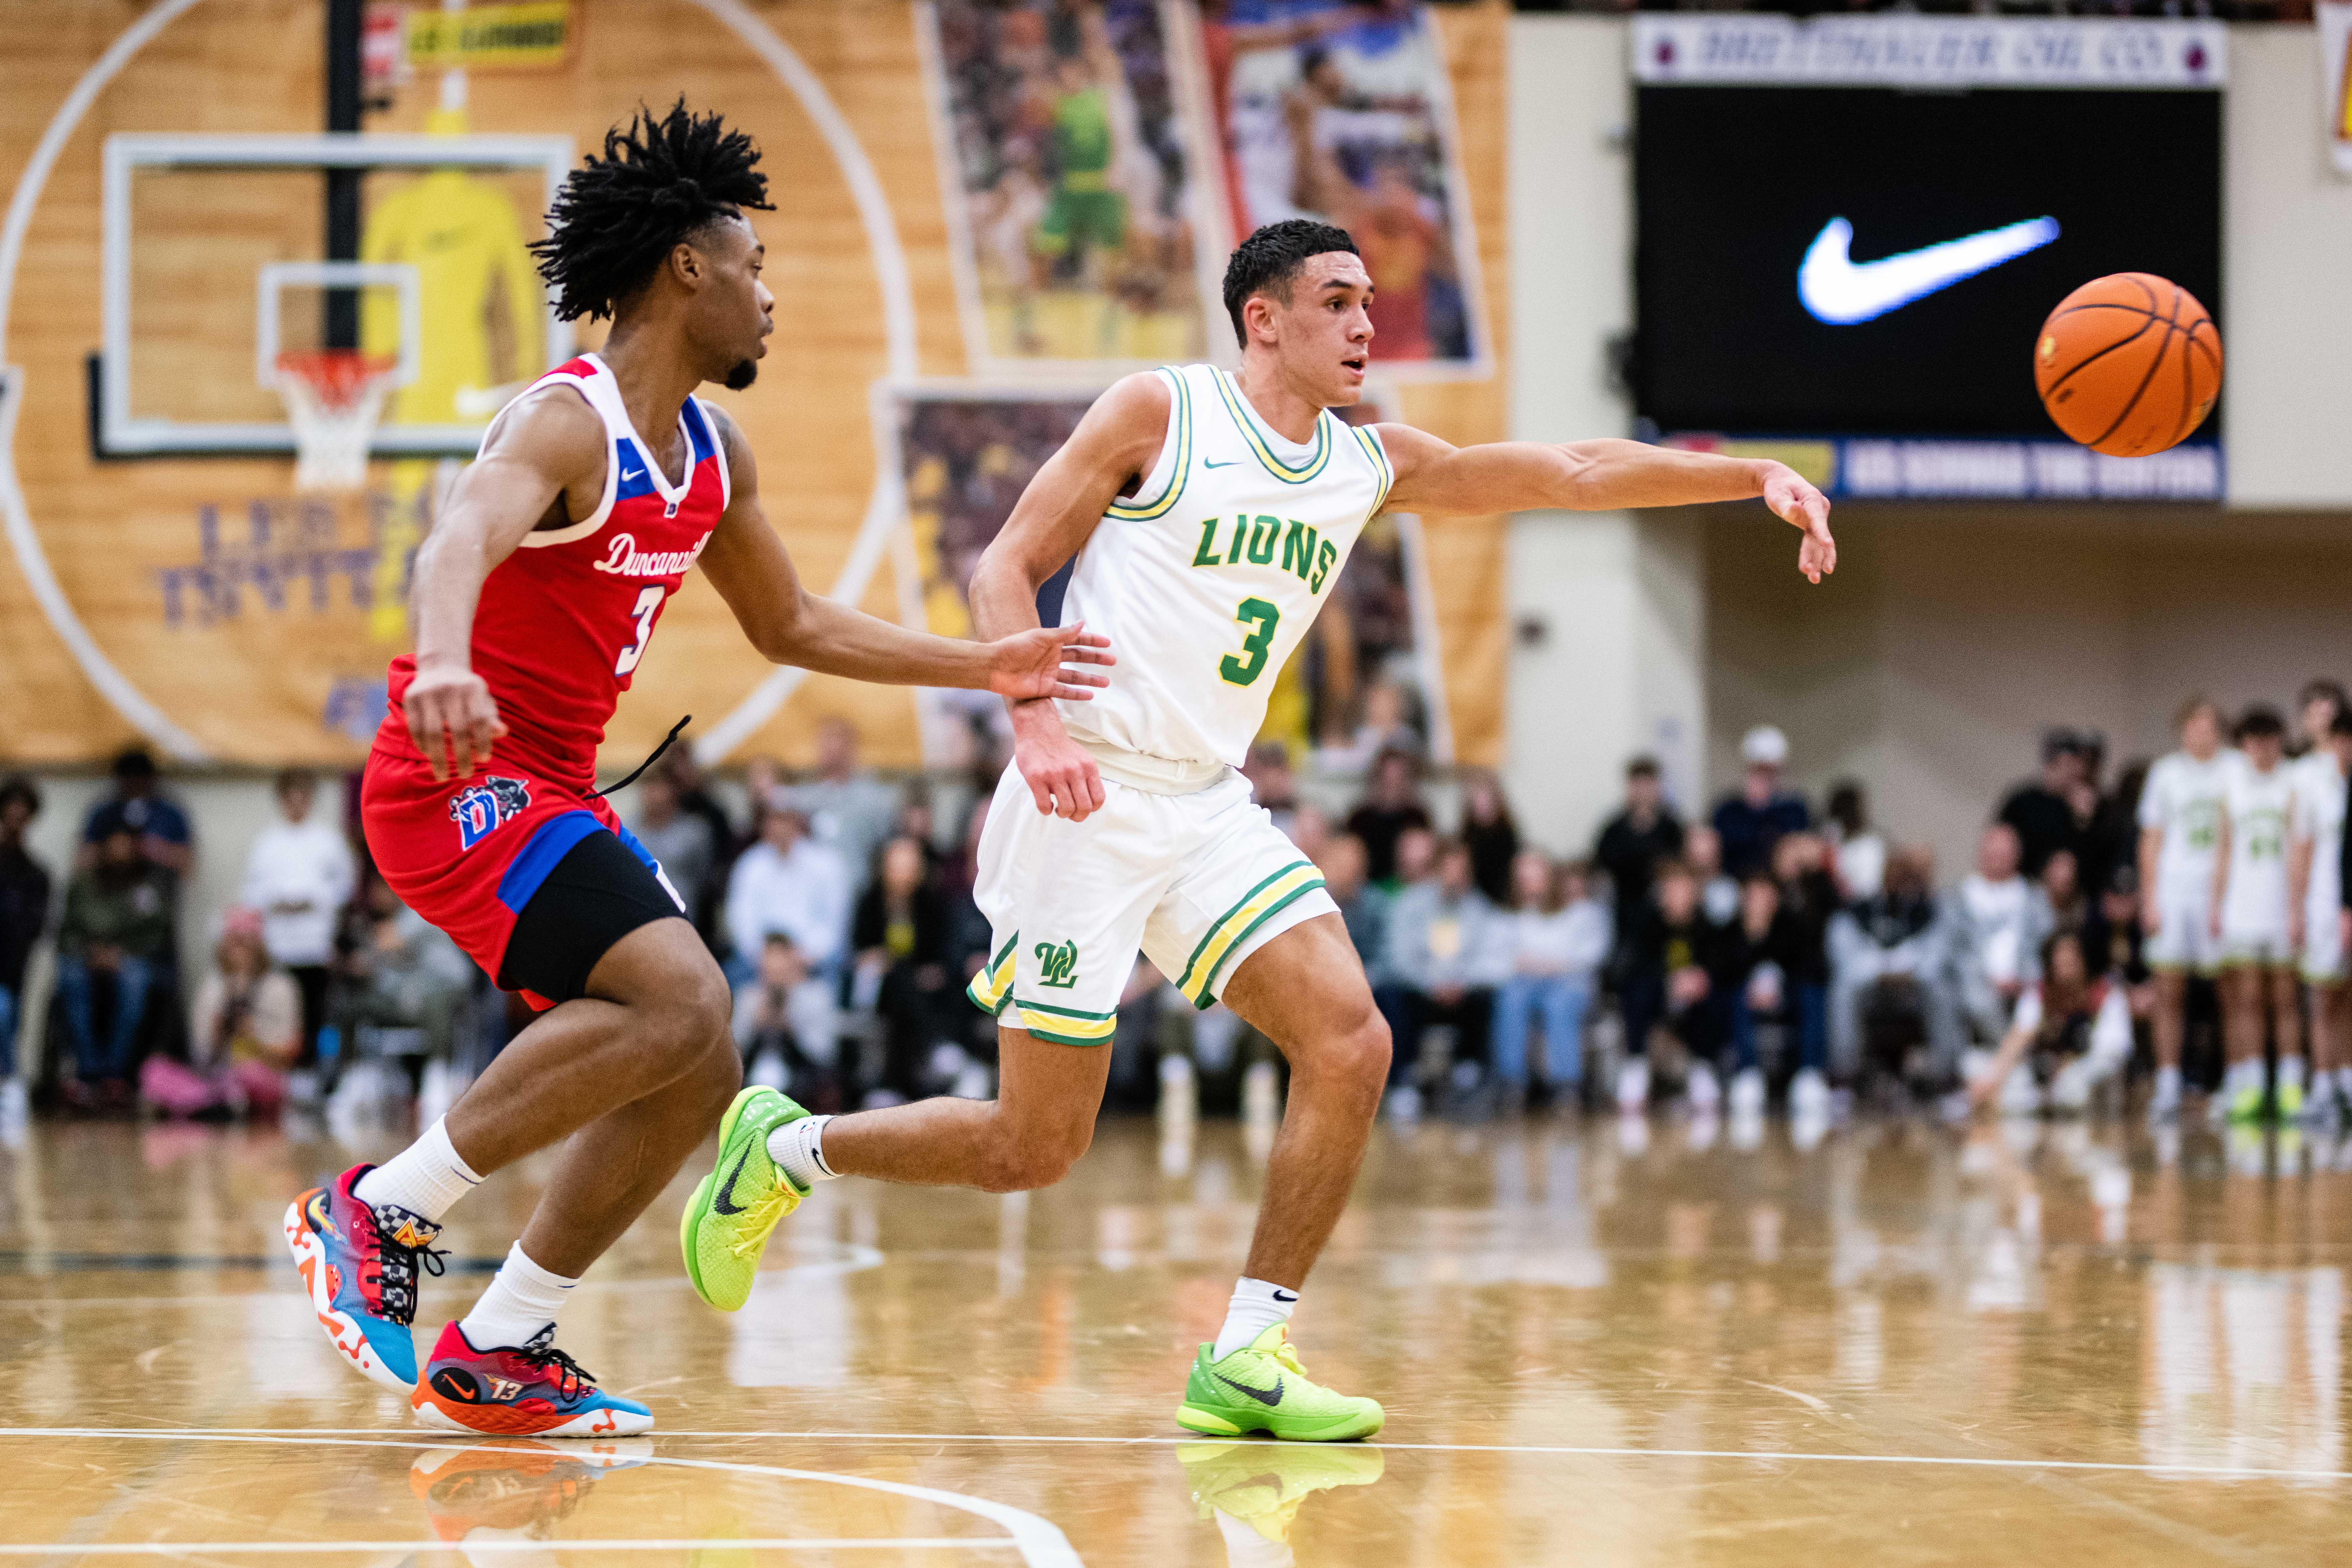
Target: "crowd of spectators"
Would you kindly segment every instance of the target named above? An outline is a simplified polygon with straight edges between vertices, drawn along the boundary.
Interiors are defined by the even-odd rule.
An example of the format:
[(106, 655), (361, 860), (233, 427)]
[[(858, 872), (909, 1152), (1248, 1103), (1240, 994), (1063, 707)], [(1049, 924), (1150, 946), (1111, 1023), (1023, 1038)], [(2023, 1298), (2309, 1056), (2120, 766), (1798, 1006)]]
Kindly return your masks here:
[[(1391, 1112), (1585, 1100), (1631, 1111), (1678, 1095), (1696, 1112), (1758, 1113), (1778, 1088), (1795, 1115), (1823, 1118), (1856, 1089), (1921, 1095), (1942, 1104), (2078, 1109), (2138, 1050), (2151, 1057), (2161, 1106), (2223, 1075), (2233, 1097), (2274, 1045), (2279, 1083), (2305, 1084), (2285, 915), (2252, 982), (2228, 981), (2184, 1081), (2202, 992), (2193, 978), (2224, 939), (2212, 837), (2229, 837), (2231, 778), (2261, 800), (2271, 777), (2341, 784), (2352, 729), (2339, 689), (2315, 681), (2297, 714), (2305, 762), (2288, 762), (2285, 725), (2267, 709), (2241, 715), (2231, 752), (2212, 704), (2184, 712), (2182, 752), (2106, 781), (2102, 739), (2070, 730), (2045, 736), (2039, 768), (1990, 812), (1966, 874), (1939, 888), (1933, 852), (1878, 832), (1859, 784), (1836, 784), (1819, 812), (1787, 783), (1788, 740), (1768, 725), (1744, 737), (1739, 780), (1705, 816), (1685, 820), (1652, 758), (1627, 764), (1623, 798), (1580, 858), (1555, 858), (1525, 840), (1494, 774), (1465, 769), (1444, 832), (1414, 748), (1390, 745), (1368, 759), (1353, 808), (1333, 812), (1303, 799), (1285, 747), (1261, 743), (1245, 767), (1258, 800), (1322, 871), (1392, 1037)], [(239, 897), (200, 954), (181, 953), (178, 901), (196, 848), (187, 814), (158, 786), (152, 761), (134, 751), (117, 761), (113, 791), (89, 810), (61, 885), (25, 846), (41, 796), (21, 779), (0, 787), (0, 1118), (23, 1116), (25, 1089), (11, 1057), (31, 951), (45, 931), (57, 940), (49, 1083), (62, 1104), (99, 1113), (140, 1100), (172, 1114), (254, 1114), (324, 1093), (354, 1058), (467, 1064), (519, 1021), (453, 943), (399, 902), (352, 837), (322, 817), (308, 774), (278, 778), (276, 819), (252, 841)], [(961, 994), (988, 959), (992, 934), (972, 897), (977, 847), (1000, 758), (982, 757), (961, 789), (888, 783), (861, 763), (856, 730), (829, 720), (804, 776), (753, 761), (741, 816), (685, 752), (667, 757), (638, 785), (629, 815), (737, 993), (732, 1027), (751, 1075), (826, 1110), (989, 1089), (994, 1028)], [(1166, 981), (1140, 961), (1121, 1008), (1118, 1053), (1272, 1062), (1265, 1041), (1236, 1058), (1239, 1020), (1165, 1005)], [(2203, 836), (2204, 898), (2185, 923), (2139, 894)], [(2330, 1040), (2352, 1040), (2342, 985), (2314, 1003), (2314, 1094), (2332, 1095)], [(2299, 900), (2312, 860), (2299, 826), (2270, 851), (2294, 860)], [(2160, 928), (2188, 959), (2168, 965), (2149, 948)], [(1113, 1089), (1160, 1075), (1114, 1067)]]

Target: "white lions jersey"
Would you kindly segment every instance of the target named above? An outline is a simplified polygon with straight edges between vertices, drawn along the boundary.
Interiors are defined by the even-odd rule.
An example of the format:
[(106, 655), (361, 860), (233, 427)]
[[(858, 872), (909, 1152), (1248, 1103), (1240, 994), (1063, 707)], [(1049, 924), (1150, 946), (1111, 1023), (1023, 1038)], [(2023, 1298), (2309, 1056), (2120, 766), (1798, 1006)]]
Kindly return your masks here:
[(1066, 729), (1080, 742), (1174, 766), (1154, 770), (1213, 776), (1241, 763), (1262, 725), (1277, 675), (1335, 584), (1363, 525), (1382, 508), (1393, 475), (1378, 435), (1322, 411), (1309, 444), (1292, 443), (1270, 429), (1249, 405), (1234, 378), (1212, 365), (1162, 368), (1173, 403), (1161, 454), (1134, 497), (1114, 503), (1076, 558), (1060, 619), (1107, 635), (1118, 661), (1091, 701), (1057, 703)]
[(2306, 923), (2335, 922), (2340, 904), (2340, 858), (2347, 816), (2347, 784), (2331, 749), (2324, 745), (2294, 763), (2296, 837), (2313, 842), (2314, 848), (2306, 895)]
[(2230, 866), (2222, 914), (2224, 942), (2235, 934), (2283, 937), (2286, 930), (2289, 898), (2285, 854), (2295, 791), (2292, 768), (2283, 762), (2263, 773), (2241, 752), (2231, 752), (2223, 775), (2222, 801), (2229, 828)]
[(2201, 912), (2210, 903), (2219, 835), (2223, 773), (2230, 752), (2222, 750), (2202, 763), (2183, 750), (2160, 758), (2149, 770), (2140, 799), (2137, 822), (2143, 829), (2161, 829), (2163, 834), (2157, 869), (2157, 888), (2143, 891), (2165, 910), (2189, 908)]

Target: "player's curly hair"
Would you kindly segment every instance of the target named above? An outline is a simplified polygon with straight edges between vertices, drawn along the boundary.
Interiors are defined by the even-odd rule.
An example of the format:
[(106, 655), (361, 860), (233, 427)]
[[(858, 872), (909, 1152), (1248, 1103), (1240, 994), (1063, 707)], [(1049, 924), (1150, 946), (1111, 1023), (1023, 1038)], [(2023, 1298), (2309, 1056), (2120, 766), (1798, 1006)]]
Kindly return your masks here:
[(1314, 256), (1334, 252), (1359, 253), (1356, 244), (1345, 230), (1310, 219), (1286, 219), (1258, 227), (1231, 254), (1223, 284), (1223, 296), (1238, 343), (1245, 347), (1248, 340), (1243, 314), (1244, 303), (1255, 293), (1268, 290), (1287, 302), (1291, 285), (1306, 260)]
[(562, 320), (610, 318), (617, 305), (648, 283), (676, 245), (710, 224), (744, 209), (772, 210), (758, 149), (746, 133), (727, 127), (719, 114), (695, 115), (681, 98), (658, 120), (643, 105), (629, 122), (607, 130), (602, 157), (593, 154), (567, 175), (548, 213), (549, 236), (530, 246)]

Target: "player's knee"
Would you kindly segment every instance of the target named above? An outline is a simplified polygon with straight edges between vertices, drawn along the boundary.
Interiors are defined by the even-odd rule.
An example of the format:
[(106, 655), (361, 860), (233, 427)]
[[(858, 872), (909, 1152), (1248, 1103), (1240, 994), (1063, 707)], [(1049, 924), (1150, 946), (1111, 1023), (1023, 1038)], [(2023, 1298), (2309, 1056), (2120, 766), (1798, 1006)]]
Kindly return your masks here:
[(720, 1049), (730, 1037), (732, 1008), (730, 994), (723, 976), (713, 963), (680, 975), (660, 999), (648, 1044), (664, 1058), (686, 1063), (698, 1063), (707, 1058), (735, 1057), (731, 1048)]
[(1093, 1128), (1090, 1120), (1057, 1129), (1016, 1126), (1004, 1119), (1000, 1111), (997, 1132), (988, 1154), (982, 1186), (990, 1192), (1005, 1193), (1034, 1190), (1054, 1185), (1064, 1179), (1090, 1145)]

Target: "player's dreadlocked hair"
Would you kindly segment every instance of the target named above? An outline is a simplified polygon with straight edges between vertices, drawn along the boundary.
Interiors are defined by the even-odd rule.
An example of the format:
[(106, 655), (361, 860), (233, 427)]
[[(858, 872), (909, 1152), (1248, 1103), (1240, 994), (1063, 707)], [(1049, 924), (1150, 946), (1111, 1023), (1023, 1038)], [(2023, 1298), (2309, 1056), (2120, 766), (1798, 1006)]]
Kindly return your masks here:
[(604, 319), (652, 278), (676, 245), (715, 220), (740, 209), (772, 210), (758, 150), (747, 134), (727, 128), (719, 114), (694, 115), (680, 98), (658, 121), (643, 105), (630, 122), (607, 130), (602, 157), (592, 154), (567, 176), (548, 213), (549, 237), (530, 246), (562, 320)]
[(1258, 227), (1232, 254), (1223, 280), (1223, 297), (1238, 342), (1245, 347), (1248, 340), (1243, 314), (1244, 305), (1250, 296), (1262, 290), (1272, 292), (1288, 302), (1291, 286), (1304, 263), (1313, 256), (1335, 252), (1357, 253), (1357, 247), (1349, 233), (1333, 226), (1305, 219), (1286, 219)]

